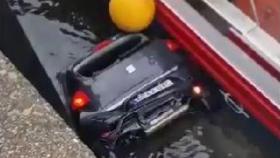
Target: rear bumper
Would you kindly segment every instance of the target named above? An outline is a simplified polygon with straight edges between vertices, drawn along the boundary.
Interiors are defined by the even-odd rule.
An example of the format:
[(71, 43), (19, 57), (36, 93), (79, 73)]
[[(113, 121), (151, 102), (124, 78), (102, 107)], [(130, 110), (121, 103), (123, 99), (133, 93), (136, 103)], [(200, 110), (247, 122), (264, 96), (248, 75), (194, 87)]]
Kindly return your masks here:
[[(81, 112), (80, 117), (80, 127), (87, 135), (91, 135), (96, 138), (106, 139), (110, 140), (112, 135), (117, 139), (123, 135), (129, 134), (137, 132), (145, 133), (146, 135), (150, 135), (157, 131), (172, 121), (178, 118), (188, 111), (189, 107), (189, 100), (186, 104), (176, 103), (171, 100), (162, 104), (151, 104), (129, 112), (117, 111), (119, 110), (98, 113), (92, 112)], [(95, 134), (94, 136), (91, 134)]]
[(168, 124), (172, 121), (178, 118), (184, 114), (185, 113), (186, 113), (189, 108), (189, 105), (187, 104), (185, 105), (183, 105), (175, 111), (172, 110), (168, 111), (160, 116), (160, 118), (158, 118), (154, 124), (149, 126), (149, 127), (144, 130), (144, 132), (148, 135), (149, 135), (155, 132)]

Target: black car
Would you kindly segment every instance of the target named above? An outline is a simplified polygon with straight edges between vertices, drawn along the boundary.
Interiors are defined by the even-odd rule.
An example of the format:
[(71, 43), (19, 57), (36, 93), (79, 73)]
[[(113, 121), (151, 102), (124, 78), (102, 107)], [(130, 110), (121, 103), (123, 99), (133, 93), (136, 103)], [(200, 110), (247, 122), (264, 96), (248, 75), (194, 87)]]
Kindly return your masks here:
[(148, 136), (181, 115), (190, 109), (192, 99), (198, 98), (203, 96), (201, 87), (196, 85), (196, 81), (189, 70), (185, 55), (176, 51), (176, 45), (170, 41), (159, 39), (150, 40), (142, 34), (133, 34), (121, 37), (104, 45), (98, 49), (92, 54), (71, 65), (64, 76), (63, 87), (68, 105), (69, 109), (69, 113), (73, 119), (79, 131), (85, 136), (87, 140), (101, 140), (109, 144), (116, 144), (121, 136), (126, 135), (140, 133)]

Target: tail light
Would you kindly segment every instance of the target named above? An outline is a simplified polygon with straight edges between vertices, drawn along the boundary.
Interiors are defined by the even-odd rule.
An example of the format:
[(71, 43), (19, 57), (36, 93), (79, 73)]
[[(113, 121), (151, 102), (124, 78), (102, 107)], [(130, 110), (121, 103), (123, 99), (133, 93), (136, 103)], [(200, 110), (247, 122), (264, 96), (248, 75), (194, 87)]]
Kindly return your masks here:
[(204, 97), (205, 93), (206, 95), (204, 87), (202, 84), (194, 84), (192, 88), (192, 93), (193, 97), (200, 97), (198, 98), (203, 97)]
[(106, 47), (112, 43), (114, 41), (110, 40), (104, 40), (106, 41), (102, 41), (102, 42), (97, 44), (95, 47), (95, 48), (92, 49), (93, 52), (95, 52), (100, 50)]
[(90, 100), (86, 93), (80, 90), (78, 91), (76, 91), (73, 96), (72, 100), (71, 107), (74, 111), (78, 111), (84, 108), (89, 104)]
[(194, 88), (192, 90), (194, 95), (199, 96), (203, 93), (202, 88), (203, 87), (197, 85), (192, 87)]
[(175, 41), (173, 40), (169, 40), (171, 39), (165, 41), (167, 42), (165, 43), (168, 49), (172, 52), (177, 52), (180, 48), (179, 44)]

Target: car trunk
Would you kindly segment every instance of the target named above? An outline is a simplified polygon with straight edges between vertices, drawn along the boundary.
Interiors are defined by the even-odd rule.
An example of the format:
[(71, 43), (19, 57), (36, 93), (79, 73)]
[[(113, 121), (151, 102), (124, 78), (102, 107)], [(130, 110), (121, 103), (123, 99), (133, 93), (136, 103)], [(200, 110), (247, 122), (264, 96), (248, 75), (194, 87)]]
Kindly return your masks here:
[(160, 63), (164, 61), (171, 58), (167, 58), (161, 53), (167, 50), (162, 50), (162, 52), (158, 53), (149, 48), (149, 46), (118, 62), (113, 64), (115, 66), (109, 66), (104, 70), (93, 77), (91, 85), (95, 96), (97, 96), (101, 106), (107, 109), (111, 109), (113, 105), (118, 103), (122, 101), (125, 97), (133, 95), (136, 90), (145, 86), (145, 85), (158, 78), (162, 75), (167, 71), (173, 67), (172, 63), (166, 64)]

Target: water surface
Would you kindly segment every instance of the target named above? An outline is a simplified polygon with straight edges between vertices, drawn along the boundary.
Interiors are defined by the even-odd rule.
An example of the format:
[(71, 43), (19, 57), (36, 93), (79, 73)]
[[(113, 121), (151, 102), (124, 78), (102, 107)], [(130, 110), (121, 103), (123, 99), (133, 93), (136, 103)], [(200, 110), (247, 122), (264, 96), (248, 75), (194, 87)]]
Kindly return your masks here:
[[(52, 83), (59, 95), (62, 93), (57, 78), (57, 74), (65, 69), (70, 64), (76, 60), (90, 53), (95, 44), (101, 40), (114, 34), (116, 30), (111, 24), (106, 9), (106, 1), (102, 1), (86, 0), (82, 1), (74, 0), (65, 1), (51, 0), (8, 0), (10, 7), (17, 18), (34, 52), (51, 82), (40, 82), (40, 86), (48, 88)], [(241, 115), (236, 114), (225, 105), (223, 109), (214, 113), (208, 113), (188, 114), (171, 124), (163, 130), (156, 133), (149, 138), (129, 148), (123, 149), (119, 157), (123, 158), (127, 157), (142, 158), (158, 158), (162, 157), (167, 158), (232, 158), (280, 158), (280, 142), (258, 123), (253, 119), (248, 119)]]

